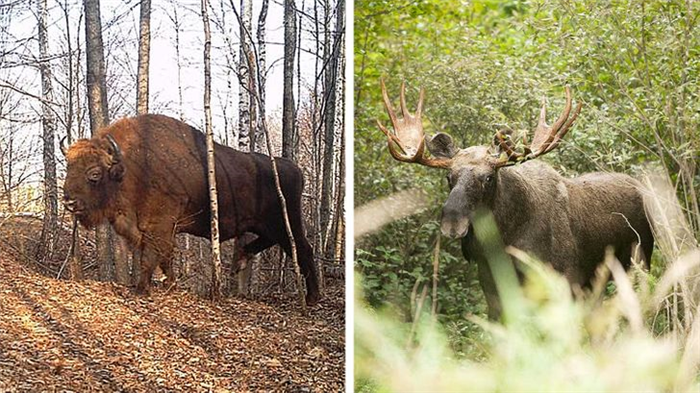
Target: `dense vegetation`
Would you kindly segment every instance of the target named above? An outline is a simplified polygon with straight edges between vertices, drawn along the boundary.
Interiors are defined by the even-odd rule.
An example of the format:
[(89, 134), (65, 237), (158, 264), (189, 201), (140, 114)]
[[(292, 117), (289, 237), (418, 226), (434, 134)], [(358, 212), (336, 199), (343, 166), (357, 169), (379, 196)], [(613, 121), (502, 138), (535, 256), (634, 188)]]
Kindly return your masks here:
[[(623, 172), (639, 177), (652, 166), (658, 168), (672, 180), (684, 215), (696, 240), (700, 231), (700, 70), (700, 3), (691, 1), (654, 1), (636, 0), (576, 2), (568, 1), (394, 1), (360, 0), (355, 6), (355, 205), (359, 206), (402, 189), (424, 189), (430, 200), (429, 208), (411, 217), (395, 221), (373, 234), (356, 239), (355, 268), (363, 276), (360, 286), (370, 309), (388, 309), (401, 320), (411, 322), (424, 285), (431, 286), (433, 254), (439, 233), (439, 209), (447, 194), (446, 180), (439, 170), (395, 162), (388, 154), (384, 135), (375, 127), (377, 117), (386, 123), (378, 80), (384, 76), (391, 97), (398, 97), (399, 83), (406, 79), (409, 108), (415, 104), (420, 86), (426, 88), (425, 125), (427, 135), (440, 131), (449, 132), (461, 146), (488, 143), (498, 128), (507, 125), (515, 129), (533, 129), (542, 97), (546, 95), (552, 118), (563, 107), (563, 85), (571, 85), (575, 100), (585, 103), (581, 115), (562, 146), (544, 159), (568, 177), (593, 170)], [(464, 318), (471, 313), (482, 317), (486, 309), (476, 276), (476, 268), (461, 257), (459, 241), (440, 240), (437, 317), (448, 336), (451, 349), (473, 360), (483, 356), (488, 335), (482, 328)], [(672, 261), (662, 252), (656, 252), (650, 275), (643, 280), (653, 286)], [(667, 332), (675, 322), (651, 317), (645, 322), (657, 335)]]

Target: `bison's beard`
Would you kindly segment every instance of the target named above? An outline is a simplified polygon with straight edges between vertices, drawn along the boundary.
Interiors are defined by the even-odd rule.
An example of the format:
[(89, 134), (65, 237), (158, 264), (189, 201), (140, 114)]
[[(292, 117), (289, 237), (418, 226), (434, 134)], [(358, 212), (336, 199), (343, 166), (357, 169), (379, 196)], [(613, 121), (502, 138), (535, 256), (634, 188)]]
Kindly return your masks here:
[(104, 210), (95, 210), (91, 211), (86, 211), (80, 212), (75, 215), (78, 221), (84, 228), (88, 229), (92, 229), (102, 223), (105, 219), (105, 214)]

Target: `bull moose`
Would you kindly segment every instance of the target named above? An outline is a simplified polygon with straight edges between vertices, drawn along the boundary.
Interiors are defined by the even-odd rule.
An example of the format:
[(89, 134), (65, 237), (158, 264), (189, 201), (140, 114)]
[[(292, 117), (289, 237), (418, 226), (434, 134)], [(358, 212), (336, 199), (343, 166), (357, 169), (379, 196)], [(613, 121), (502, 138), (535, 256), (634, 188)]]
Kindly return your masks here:
[[(82, 226), (91, 227), (106, 221), (134, 247), (141, 250), (140, 278), (136, 288), (139, 293), (148, 293), (153, 271), (158, 264), (167, 276), (166, 284), (174, 281), (171, 259), (175, 233), (187, 233), (202, 237), (210, 237), (210, 218), (205, 137), (200, 131), (180, 121), (161, 115), (148, 114), (120, 120), (98, 131), (94, 137), (77, 141), (67, 148), (61, 144), (67, 163), (67, 172), (64, 187), (64, 206), (78, 218)], [(258, 236), (243, 248), (247, 254), (253, 254), (278, 244), (290, 255), (291, 250), (275, 185), (270, 157), (262, 154), (240, 152), (215, 143), (216, 172), (221, 240), (225, 241), (248, 232)], [(312, 249), (305, 236), (301, 208), (303, 180), (301, 171), (291, 160), (276, 158), (282, 191), (286, 199), (290, 223), (296, 245), (301, 272), (305, 278), (307, 304), (316, 304), (320, 296)]]
[[(495, 133), (492, 146), (473, 146), (458, 150), (449, 134), (439, 133), (429, 139), (425, 137), (421, 120), (425, 91), (421, 89), (415, 115), (408, 112), (405, 97), (405, 83), (401, 84), (400, 101), (402, 117), (398, 117), (393, 108), (382, 79), (381, 84), (384, 105), (394, 127), (391, 131), (378, 122), (379, 129), (386, 135), (390, 153), (397, 161), (422, 164), (429, 167), (446, 169), (450, 191), (442, 210), (441, 233), (452, 238), (461, 238), (463, 257), (477, 263), (479, 280), (488, 305), (489, 318), (494, 319), (500, 315), (500, 305), (493, 276), (481, 247), (473, 234), (472, 225), (474, 214), (482, 208), (491, 212), (504, 243), (526, 251), (543, 261), (549, 262), (555, 270), (561, 272), (572, 285), (583, 287), (590, 285), (597, 267), (603, 261), (607, 246), (613, 246), (616, 256), (625, 268), (630, 267), (633, 248), (639, 245), (647, 268), (651, 259), (654, 241), (645, 212), (640, 183), (628, 175), (616, 173), (591, 173), (573, 178), (565, 178), (544, 162), (533, 159), (555, 150), (581, 111), (580, 103), (572, 112), (570, 88), (566, 87), (566, 102), (563, 112), (552, 126), (546, 125), (546, 107), (543, 103), (532, 143), (520, 151), (504, 129)], [(431, 156), (424, 154), (426, 146)]]

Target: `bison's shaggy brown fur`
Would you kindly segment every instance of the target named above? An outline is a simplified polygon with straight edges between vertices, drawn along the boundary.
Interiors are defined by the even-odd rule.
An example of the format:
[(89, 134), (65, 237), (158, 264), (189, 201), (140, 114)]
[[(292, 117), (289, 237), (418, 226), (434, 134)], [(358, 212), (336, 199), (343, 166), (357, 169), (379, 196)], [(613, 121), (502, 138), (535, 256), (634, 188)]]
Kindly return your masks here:
[[(202, 237), (210, 237), (210, 214), (206, 170), (206, 151), (204, 134), (186, 124), (163, 115), (143, 115), (120, 120), (102, 129), (93, 138), (76, 141), (66, 152), (67, 170), (64, 192), (65, 206), (74, 213), (83, 225), (91, 227), (108, 220), (116, 231), (141, 251), (141, 278), (136, 288), (147, 292), (155, 265), (160, 265), (169, 279), (173, 279), (171, 260), (175, 234), (183, 232)], [(270, 158), (261, 154), (240, 152), (216, 143), (215, 153), (221, 241), (227, 240), (247, 232), (256, 234), (258, 238), (244, 248), (247, 253), (256, 253), (279, 243), (288, 254), (291, 249), (283, 221), (281, 207), (275, 189)], [(278, 157), (277, 162), (283, 191), (287, 202), (290, 222), (296, 243), (300, 267), (306, 281), (308, 303), (313, 304), (319, 300), (318, 282), (311, 248), (304, 234), (301, 211), (302, 173), (294, 163)]]

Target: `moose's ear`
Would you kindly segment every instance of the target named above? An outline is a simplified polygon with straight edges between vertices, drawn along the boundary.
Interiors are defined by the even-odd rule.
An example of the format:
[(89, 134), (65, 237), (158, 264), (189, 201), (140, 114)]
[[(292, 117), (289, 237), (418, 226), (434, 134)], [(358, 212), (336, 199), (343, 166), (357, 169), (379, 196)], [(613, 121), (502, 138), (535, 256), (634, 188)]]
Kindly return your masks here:
[(456, 155), (457, 150), (454, 146), (453, 139), (449, 134), (443, 133), (439, 133), (429, 139), (425, 136), (427, 147), (430, 153), (437, 158), (450, 159)]

